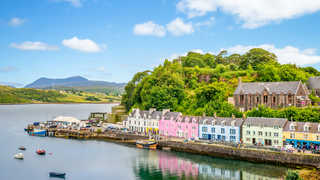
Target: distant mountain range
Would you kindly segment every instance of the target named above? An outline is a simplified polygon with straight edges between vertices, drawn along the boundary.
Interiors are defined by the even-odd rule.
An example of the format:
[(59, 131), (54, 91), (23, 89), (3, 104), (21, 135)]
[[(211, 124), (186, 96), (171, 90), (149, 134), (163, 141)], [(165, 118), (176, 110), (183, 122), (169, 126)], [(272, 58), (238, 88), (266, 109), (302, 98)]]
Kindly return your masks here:
[(32, 83), (25, 86), (25, 88), (29, 88), (46, 89), (54, 89), (64, 87), (124, 87), (125, 85), (125, 83), (119, 83), (103, 81), (95, 81), (89, 80), (83, 77), (79, 76), (73, 76), (75, 77), (71, 77), (62, 79), (56, 79), (44, 78), (44, 77), (37, 80)]
[(25, 86), (23, 84), (12, 82), (0, 82), (0, 85), (11, 86), (12, 87), (19, 88)]

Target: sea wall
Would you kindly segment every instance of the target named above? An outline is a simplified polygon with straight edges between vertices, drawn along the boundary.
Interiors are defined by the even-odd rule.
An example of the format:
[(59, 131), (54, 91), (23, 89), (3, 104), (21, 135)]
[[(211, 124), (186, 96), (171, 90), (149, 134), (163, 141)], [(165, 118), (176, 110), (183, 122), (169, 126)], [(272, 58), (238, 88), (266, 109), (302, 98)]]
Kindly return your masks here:
[(243, 160), (252, 162), (265, 163), (275, 164), (280, 165), (284, 165), (290, 167), (303, 167), (320, 168), (320, 155), (299, 154), (295, 154), (283, 152), (268, 151), (264, 150), (258, 150), (241, 148), (227, 147), (229, 146), (212, 145), (196, 143), (187, 143), (171, 141), (162, 141), (158, 143), (160, 147), (169, 147), (175, 151), (185, 152), (223, 158), (230, 159)]

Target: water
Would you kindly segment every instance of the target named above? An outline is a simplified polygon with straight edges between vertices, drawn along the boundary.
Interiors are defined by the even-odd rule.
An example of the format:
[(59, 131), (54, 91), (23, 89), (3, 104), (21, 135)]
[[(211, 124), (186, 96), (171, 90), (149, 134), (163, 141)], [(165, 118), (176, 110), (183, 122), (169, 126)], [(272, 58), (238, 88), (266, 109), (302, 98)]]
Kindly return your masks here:
[[(134, 179), (233, 179), (257, 180), (279, 179), (286, 173), (287, 169), (283, 167), (249, 163), (240, 161), (228, 160), (188, 154), (160, 151), (151, 151), (139, 149), (134, 147), (99, 141), (83, 141), (41, 137), (33, 137), (26, 135), (23, 129), (27, 124), (36, 121), (42, 121), (49, 120), (58, 115), (72, 116), (82, 119), (86, 119), (90, 112), (111, 111), (111, 105), (97, 104), (90, 105), (86, 104), (77, 105), (74, 104), (70, 105), (6, 105), (0, 106), (0, 121), (1, 125), (0, 138), (0, 180), (20, 180), (24, 179), (37, 180), (43, 180), (50, 179), (47, 172), (54, 171), (66, 172), (68, 180), (123, 179), (127, 180)], [(13, 159), (13, 155), (20, 151), (16, 149), (23, 144), (28, 150), (24, 152), (25, 157), (24, 161)], [(47, 155), (41, 156), (36, 155), (35, 150), (38, 148), (43, 148), (47, 150)]]

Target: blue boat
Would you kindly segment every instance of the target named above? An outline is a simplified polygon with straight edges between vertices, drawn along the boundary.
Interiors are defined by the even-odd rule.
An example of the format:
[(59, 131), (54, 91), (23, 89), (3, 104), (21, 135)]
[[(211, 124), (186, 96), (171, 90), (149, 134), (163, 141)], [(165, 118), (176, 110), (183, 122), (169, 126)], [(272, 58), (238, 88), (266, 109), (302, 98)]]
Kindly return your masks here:
[(49, 175), (50, 177), (63, 178), (64, 180), (66, 173), (60, 173), (54, 172), (50, 172)]
[(46, 136), (47, 132), (46, 130), (37, 129), (33, 129), (35, 130), (29, 132), (29, 135), (34, 136)]

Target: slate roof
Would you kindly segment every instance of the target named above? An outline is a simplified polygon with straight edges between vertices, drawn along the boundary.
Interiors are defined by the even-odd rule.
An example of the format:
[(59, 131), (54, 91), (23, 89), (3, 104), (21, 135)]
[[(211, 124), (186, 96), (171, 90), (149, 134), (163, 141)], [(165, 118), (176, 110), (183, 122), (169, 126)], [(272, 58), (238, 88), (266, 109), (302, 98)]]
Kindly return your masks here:
[(160, 119), (162, 116), (162, 111), (147, 111), (143, 110), (133, 109), (132, 113), (130, 114), (133, 115), (137, 113), (138, 110), (141, 117), (145, 117), (146, 116), (147, 118), (151, 117), (151, 119), (156, 119), (158, 115)]
[(311, 89), (320, 89), (320, 77), (310, 77), (308, 81), (309, 87)]
[[(304, 132), (319, 133), (320, 135), (320, 131), (318, 131), (318, 126), (320, 125), (319, 123), (303, 122), (289, 122), (285, 124), (284, 131), (297, 132)], [(295, 130), (290, 130), (290, 127), (291, 123), (294, 123), (295, 125)], [(309, 131), (305, 131), (304, 126), (306, 124), (308, 124), (309, 128), (310, 127)]]
[(174, 119), (175, 119), (180, 115), (182, 114), (179, 112), (169, 112), (165, 114), (164, 117), (165, 120), (170, 120), (172, 116), (173, 118)]
[(244, 125), (258, 126), (269, 127), (279, 126), (280, 127), (284, 127), (287, 121), (287, 119), (283, 118), (272, 118), (256, 117), (250, 117), (246, 118), (243, 124)]
[(232, 126), (232, 122), (234, 122), (234, 126), (239, 126), (239, 127), (243, 124), (244, 120), (241, 118), (222, 117), (215, 117), (217, 118), (211, 117), (201, 117), (199, 121), (199, 124), (203, 124), (212, 125), (212, 122), (215, 121), (215, 125), (222, 125), (222, 122), (224, 122), (224, 126)]
[(260, 94), (266, 89), (270, 94), (275, 93), (275, 94), (279, 94), (283, 93), (286, 94), (290, 92), (295, 94), (297, 92), (299, 85), (302, 82), (298, 81), (291, 81), (287, 82), (262, 82), (244, 83), (240, 82), (234, 94), (256, 94), (256, 93)]
[(197, 116), (183, 116), (181, 122), (190, 122), (194, 120), (195, 119), (198, 124), (199, 120), (199, 117)]

